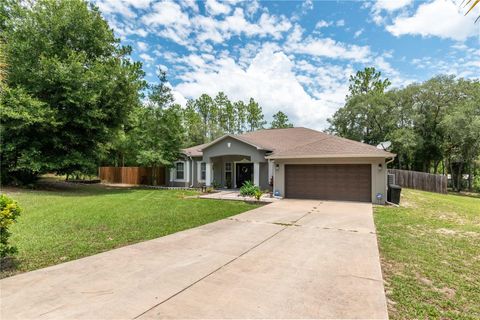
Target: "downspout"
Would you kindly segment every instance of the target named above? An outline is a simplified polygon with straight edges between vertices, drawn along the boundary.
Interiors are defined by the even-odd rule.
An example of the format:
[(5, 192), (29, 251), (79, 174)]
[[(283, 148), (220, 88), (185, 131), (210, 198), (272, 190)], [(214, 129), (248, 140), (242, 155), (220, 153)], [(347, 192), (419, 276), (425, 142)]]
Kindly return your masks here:
[[(388, 174), (388, 170), (387, 165), (392, 162), (394, 161), (395, 157), (392, 157), (390, 160), (385, 163), (385, 170), (387, 170), (387, 174)], [(389, 204), (390, 205), (396, 206), (397, 207), (401, 207), (398, 204), (392, 203), (386, 200), (385, 203)], [(387, 187), (388, 189), (388, 184)]]
[(193, 188), (194, 184), (193, 182), (194, 180), (194, 165), (193, 160), (191, 156), (186, 156), (190, 159), (191, 167), (191, 171), (190, 169), (192, 180), (191, 178), (191, 183), (190, 188)]

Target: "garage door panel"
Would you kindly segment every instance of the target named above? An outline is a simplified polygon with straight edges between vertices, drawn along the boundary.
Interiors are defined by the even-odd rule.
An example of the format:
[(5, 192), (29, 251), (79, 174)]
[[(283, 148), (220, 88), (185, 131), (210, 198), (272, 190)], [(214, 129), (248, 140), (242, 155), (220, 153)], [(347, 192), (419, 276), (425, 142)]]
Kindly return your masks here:
[(335, 165), (285, 165), (285, 189), (286, 197), (291, 198), (319, 199), (328, 200), (363, 201), (371, 202), (371, 164), (341, 164)]

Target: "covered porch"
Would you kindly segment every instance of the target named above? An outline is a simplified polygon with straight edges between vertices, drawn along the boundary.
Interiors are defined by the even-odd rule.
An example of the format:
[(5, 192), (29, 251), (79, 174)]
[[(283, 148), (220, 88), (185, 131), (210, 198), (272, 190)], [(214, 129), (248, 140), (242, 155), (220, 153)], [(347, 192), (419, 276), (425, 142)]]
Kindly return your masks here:
[(212, 186), (217, 188), (236, 189), (241, 187), (246, 181), (250, 181), (255, 185), (259, 186), (263, 190), (270, 188), (268, 178), (268, 174), (269, 170), (267, 161), (262, 162), (255, 159), (248, 155), (219, 155), (221, 156), (205, 157), (203, 159), (205, 174), (205, 182), (206, 186)]

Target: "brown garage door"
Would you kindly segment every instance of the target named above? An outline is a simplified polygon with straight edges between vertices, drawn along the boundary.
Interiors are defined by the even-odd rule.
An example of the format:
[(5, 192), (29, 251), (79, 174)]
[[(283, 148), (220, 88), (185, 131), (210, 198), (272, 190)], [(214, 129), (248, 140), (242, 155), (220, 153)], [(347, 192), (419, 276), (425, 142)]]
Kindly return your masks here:
[(317, 199), (330, 200), (361, 201), (371, 202), (371, 165), (367, 164), (341, 164), (335, 165), (285, 165), (285, 195), (289, 198)]

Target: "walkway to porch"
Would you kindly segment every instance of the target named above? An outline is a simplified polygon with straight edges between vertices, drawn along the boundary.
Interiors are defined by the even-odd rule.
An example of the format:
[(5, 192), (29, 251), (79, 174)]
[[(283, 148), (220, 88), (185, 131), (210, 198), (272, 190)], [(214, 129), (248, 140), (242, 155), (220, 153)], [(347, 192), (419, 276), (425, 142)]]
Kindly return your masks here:
[[(255, 198), (251, 197), (247, 197), (241, 196), (239, 190), (231, 189), (227, 189), (229, 190), (222, 190), (217, 192), (205, 194), (198, 197), (201, 198), (210, 199), (227, 200), (250, 201), (256, 201)], [(263, 194), (260, 200), (260, 202), (268, 202), (268, 203), (280, 200), (280, 199), (274, 197), (270, 197), (270, 195), (268, 194)]]

